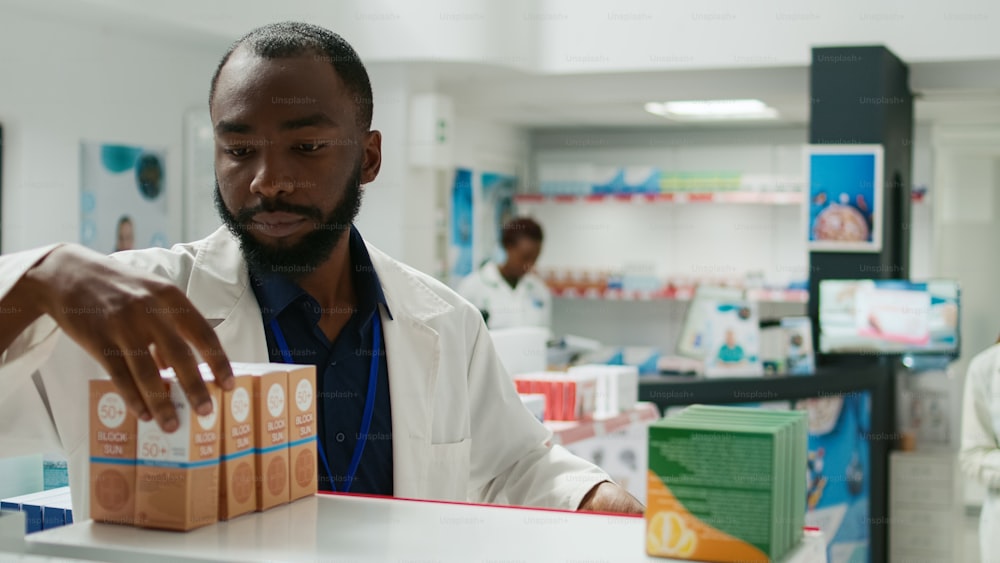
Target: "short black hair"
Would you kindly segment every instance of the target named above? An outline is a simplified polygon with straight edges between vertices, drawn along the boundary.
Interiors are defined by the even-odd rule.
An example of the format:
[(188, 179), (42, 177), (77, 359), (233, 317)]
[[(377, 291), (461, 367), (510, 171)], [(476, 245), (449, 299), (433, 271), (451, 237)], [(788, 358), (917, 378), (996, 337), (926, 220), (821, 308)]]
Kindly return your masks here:
[(209, 107), (213, 101), (220, 71), (237, 48), (246, 45), (254, 55), (267, 59), (291, 58), (307, 54), (313, 54), (331, 63), (334, 70), (343, 81), (354, 99), (357, 112), (357, 124), (367, 131), (371, 126), (373, 109), (372, 90), (367, 70), (357, 53), (350, 44), (339, 35), (325, 28), (301, 22), (281, 22), (267, 25), (254, 29), (232, 44), (221, 60), (212, 78), (209, 99)]
[(526, 217), (519, 217), (511, 220), (504, 224), (501, 231), (501, 243), (504, 249), (515, 245), (522, 237), (539, 243), (543, 242), (543, 232), (541, 227), (537, 222), (530, 218)]

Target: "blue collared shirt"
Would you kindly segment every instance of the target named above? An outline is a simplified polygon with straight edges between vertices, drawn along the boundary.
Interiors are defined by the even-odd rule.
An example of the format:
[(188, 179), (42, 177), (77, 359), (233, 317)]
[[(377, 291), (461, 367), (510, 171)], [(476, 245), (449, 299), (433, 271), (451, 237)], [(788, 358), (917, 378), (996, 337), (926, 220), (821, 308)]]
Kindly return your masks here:
[[(373, 321), (380, 304), (391, 319), (382, 288), (360, 233), (352, 225), (349, 237), (350, 259), (357, 306), (332, 344), (318, 325), (323, 312), (319, 303), (292, 280), (278, 274), (251, 272), (252, 286), (262, 313), (270, 361), (284, 364), (283, 356), (269, 325), (276, 318), (287, 345), (292, 361), (297, 364), (314, 364), (317, 368), (318, 440), (325, 452), (336, 490), (344, 491), (349, 465), (360, 434), (372, 359)], [(393, 495), (393, 467), (390, 399), (384, 338), (380, 347), (376, 394), (372, 420), (361, 459), (348, 492), (384, 495)], [(321, 460), (318, 465), (320, 490), (331, 490), (330, 478)]]

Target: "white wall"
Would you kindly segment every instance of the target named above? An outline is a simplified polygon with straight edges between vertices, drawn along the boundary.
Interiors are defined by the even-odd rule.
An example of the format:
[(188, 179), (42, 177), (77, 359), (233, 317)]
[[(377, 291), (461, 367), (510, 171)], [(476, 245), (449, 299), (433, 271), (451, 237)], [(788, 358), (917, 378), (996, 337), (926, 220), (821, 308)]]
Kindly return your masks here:
[(539, 11), (549, 16), (539, 20), (539, 71), (559, 73), (686, 68), (728, 68), (771, 66), (800, 66), (809, 64), (812, 46), (883, 44), (907, 62), (998, 58), (1000, 45), (992, 31), (1000, 17), (1000, 3), (978, 0), (954, 0), (947, 2), (931, 0), (872, 2), (868, 0), (833, 0), (750, 2), (739, 0), (715, 0), (711, 2), (664, 2), (656, 0), (627, 0), (611, 3), (595, 0), (544, 0)]
[(470, 168), (477, 172), (498, 172), (517, 175), (523, 179), (527, 169), (528, 134), (521, 129), (484, 120), (468, 115), (453, 115), (452, 132), (451, 166), (434, 168), (415, 164), (411, 158), (416, 142), (409, 129), (414, 108), (410, 102), (418, 95), (440, 93), (432, 76), (425, 71), (403, 65), (375, 63), (368, 65), (372, 79), (375, 101), (374, 127), (383, 132), (383, 152), (382, 169), (377, 180), (367, 187), (358, 225), (363, 234), (377, 246), (421, 271), (442, 277), (447, 269), (443, 262), (445, 250), (439, 243), (448, 215), (447, 205), (456, 167)]
[(92, 140), (167, 147), (166, 184), (171, 242), (181, 239), (183, 111), (206, 104), (211, 75), (226, 46), (189, 45), (154, 36), (132, 34), (124, 29), (83, 24), (52, 16), (41, 16), (4, 7), (0, 23), (0, 72), (4, 84), (0, 91), (0, 122), (4, 125), (2, 251), (9, 252), (54, 242), (79, 240), (80, 140)]
[[(473, 170), (472, 182), (474, 211), (473, 228), (473, 248), (472, 263), (476, 265), (493, 256), (493, 249), (490, 245), (496, 241), (496, 234), (484, 232), (492, 222), (492, 211), (482, 199), (481, 175), (486, 172), (498, 173), (516, 177), (519, 183), (518, 191), (522, 191), (528, 182), (530, 136), (524, 129), (485, 120), (470, 114), (458, 114), (456, 118), (454, 161), (456, 167)], [(450, 218), (450, 196), (455, 172), (450, 170), (445, 179), (446, 212)], [(457, 285), (458, 279), (448, 280)]]
[[(305, 21), (330, 28), (344, 36), (368, 63), (389, 63), (427, 60), (532, 66), (534, 59), (536, 40), (535, 0), (427, 0), (423, 2), (410, 2), (403, 0), (284, 0), (280, 2), (248, 2), (244, 0), (174, 0), (167, 2), (152, 0), (45, 0), (47, 4), (80, 18), (94, 18), (133, 22), (158, 21), (168, 26), (185, 29), (195, 33), (234, 40), (256, 26), (273, 22), (291, 20)], [(27, 5), (38, 2), (34, 0), (4, 0)]]
[[(962, 291), (961, 327), (962, 355), (952, 367), (953, 379), (949, 382), (950, 392), (961, 397), (964, 388), (967, 368), (972, 358), (995, 342), (1000, 329), (1000, 302), (997, 298), (996, 280), (1000, 278), (1000, 264), (992, 250), (1000, 237), (1000, 127), (983, 126), (941, 127), (932, 129), (935, 189), (932, 216), (935, 239), (932, 260), (936, 273), (943, 277), (958, 280)], [(965, 480), (965, 501), (967, 505), (979, 505), (985, 497), (985, 488), (974, 480)]]
[[(195, 125), (204, 121), (210, 78), (229, 41), (185, 47), (179, 38), (134, 35), (121, 26), (103, 26), (74, 23), (56, 14), (40, 15), (30, 10), (5, 10), (0, 22), (0, 48), (6, 53), (24, 53), (0, 58), (0, 71), (5, 87), (0, 90), (0, 123), (4, 125), (3, 210), (3, 252), (10, 252), (58, 241), (79, 241), (79, 141), (90, 140), (167, 147), (166, 182), (171, 243), (203, 236), (216, 223), (205, 166), (211, 154), (200, 154), (201, 168), (184, 184), (185, 118)], [(375, 99), (374, 127), (383, 132), (383, 164), (378, 179), (366, 188), (359, 226), (367, 238), (392, 255), (415, 262), (416, 267), (433, 272), (432, 233), (424, 228), (430, 214), (423, 212), (434, 180), (409, 166), (407, 123), (411, 91), (428, 87), (426, 76), (399, 65), (369, 64)]]
[(411, 179), (408, 174), (410, 168), (407, 158), (407, 122), (409, 114), (410, 78), (407, 69), (401, 65), (369, 65), (369, 72), (373, 90), (374, 106), (372, 128), (382, 131), (382, 166), (376, 181), (365, 187), (363, 204), (357, 222), (358, 229), (371, 242), (392, 256), (402, 257), (406, 244), (403, 230), (408, 192), (411, 188)]
[(932, 258), (935, 273), (941, 277), (959, 280), (962, 292), (962, 357), (955, 367), (962, 374), (973, 356), (993, 344), (1000, 333), (1000, 302), (997, 298), (996, 280), (1000, 279), (1000, 261), (995, 260), (993, 250), (1000, 238), (1000, 127), (938, 127), (932, 132), (935, 167), (935, 187), (932, 213), (935, 242)]
[[(1000, 58), (1000, 46), (993, 31), (1000, 16), (1000, 4), (987, 0), (918, 0), (908, 1), (831, 0), (748, 2), (741, 0), (666, 2), (659, 0), (513, 0), (498, 2), (491, 0), (339, 0), (335, 2), (300, 0), (249, 3), (244, 0), (47, 0), (46, 4), (87, 17), (102, 17), (111, 7), (116, 18), (140, 22), (155, 18), (176, 26), (219, 37), (234, 38), (263, 23), (298, 18), (340, 31), (368, 61), (488, 61), (538, 72), (557, 74), (614, 70), (780, 66), (808, 64), (811, 45), (851, 45), (884, 44), (906, 61), (980, 60)], [(34, 0), (7, 0), (21, 4), (38, 3)]]
[(457, 166), (479, 170), (520, 175), (522, 180), (527, 181), (529, 150), (529, 134), (525, 129), (483, 120), (473, 115), (457, 115), (456, 120), (456, 131), (455, 162)]

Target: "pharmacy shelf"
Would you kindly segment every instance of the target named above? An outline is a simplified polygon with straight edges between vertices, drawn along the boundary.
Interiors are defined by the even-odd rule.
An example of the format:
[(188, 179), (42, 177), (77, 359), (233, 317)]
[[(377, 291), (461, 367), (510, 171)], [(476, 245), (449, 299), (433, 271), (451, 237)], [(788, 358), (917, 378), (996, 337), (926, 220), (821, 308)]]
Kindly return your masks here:
[(619, 194), (561, 195), (521, 194), (514, 197), (517, 204), (558, 203), (603, 203), (614, 202), (644, 204), (649, 203), (729, 203), (779, 205), (795, 205), (802, 204), (804, 200), (803, 193), (790, 191), (782, 192), (726, 191), (716, 192), (678, 192)]
[(630, 410), (611, 417), (577, 421), (548, 421), (544, 423), (553, 433), (552, 443), (564, 446), (587, 439), (608, 435), (627, 428), (635, 424), (647, 424), (660, 418), (660, 411), (653, 402), (639, 402)]
[[(780, 205), (798, 205), (805, 201), (804, 193), (799, 191), (735, 191), (693, 192), (676, 192), (616, 194), (563, 195), (519, 194), (514, 197), (517, 204), (527, 204), (558, 203), (562, 204), (585, 203), (607, 203), (611, 202), (644, 204), (649, 203), (722, 203)], [(911, 201), (916, 204), (927, 203), (926, 192), (912, 192)]]
[[(587, 299), (617, 301), (655, 301), (659, 300), (674, 301), (690, 301), (694, 294), (694, 290), (690, 288), (672, 289), (653, 291), (626, 291), (615, 289), (590, 289), (582, 291), (573, 288), (551, 289), (553, 297), (568, 299)], [(808, 299), (808, 290), (749, 289), (746, 296), (752, 301), (772, 303), (806, 303)]]

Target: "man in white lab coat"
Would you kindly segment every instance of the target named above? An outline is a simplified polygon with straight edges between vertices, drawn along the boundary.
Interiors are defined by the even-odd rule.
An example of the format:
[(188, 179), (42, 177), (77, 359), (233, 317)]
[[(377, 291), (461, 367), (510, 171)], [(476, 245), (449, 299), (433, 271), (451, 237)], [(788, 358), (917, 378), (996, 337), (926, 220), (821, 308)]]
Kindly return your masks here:
[[(598, 468), (549, 443), (550, 434), (523, 406), (497, 357), (479, 312), (441, 283), (398, 262), (365, 243), (352, 223), (361, 201), (361, 186), (374, 180), (381, 163), (381, 133), (371, 130), (372, 98), (367, 72), (354, 50), (336, 34), (308, 24), (283, 23), (256, 29), (236, 43), (222, 60), (211, 85), (210, 106), (216, 141), (216, 205), (226, 225), (205, 239), (171, 248), (124, 252), (108, 258), (75, 245), (59, 245), (0, 257), (0, 383), (0, 452), (9, 455), (58, 448), (68, 456), (75, 509), (87, 515), (87, 379), (110, 375), (133, 410), (169, 431), (177, 427), (176, 412), (163, 392), (156, 364), (173, 367), (197, 412), (205, 414), (212, 408), (196, 365), (197, 355), (207, 362), (224, 389), (233, 386), (228, 361), (258, 362), (296, 360), (300, 352), (318, 367), (321, 446), (344, 468), (366, 426), (340, 412), (360, 412), (368, 388), (373, 390), (375, 415), (366, 414), (373, 437), (352, 470), (326, 470), (330, 488), (389, 494), (399, 497), (484, 502), (637, 513), (643, 506)], [(360, 398), (331, 406), (322, 398)]]
[(528, 217), (520, 217), (509, 221), (501, 227), (501, 242), (506, 258), (501, 265), (491, 260), (463, 279), (457, 291), (480, 310), (490, 329), (500, 329), (518, 327), (534, 327), (551, 328), (551, 294), (545, 282), (532, 271), (542, 249), (543, 231), (538, 223)]

